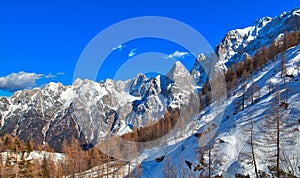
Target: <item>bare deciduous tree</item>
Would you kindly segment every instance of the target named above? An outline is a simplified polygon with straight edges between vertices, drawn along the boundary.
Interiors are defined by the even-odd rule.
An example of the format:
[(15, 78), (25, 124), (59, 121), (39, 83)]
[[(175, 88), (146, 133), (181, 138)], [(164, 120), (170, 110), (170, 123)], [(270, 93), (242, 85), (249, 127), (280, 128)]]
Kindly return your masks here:
[(257, 145), (255, 137), (255, 131), (256, 133), (254, 122), (252, 115), (252, 110), (251, 110), (247, 113), (249, 113), (249, 123), (247, 123), (242, 131), (243, 133), (243, 137), (245, 140), (245, 144), (239, 154), (239, 161), (247, 163), (245, 164), (251, 167), (248, 169), (254, 169), (256, 177), (257, 178), (259, 177), (258, 173), (257, 160), (256, 150), (257, 152)]

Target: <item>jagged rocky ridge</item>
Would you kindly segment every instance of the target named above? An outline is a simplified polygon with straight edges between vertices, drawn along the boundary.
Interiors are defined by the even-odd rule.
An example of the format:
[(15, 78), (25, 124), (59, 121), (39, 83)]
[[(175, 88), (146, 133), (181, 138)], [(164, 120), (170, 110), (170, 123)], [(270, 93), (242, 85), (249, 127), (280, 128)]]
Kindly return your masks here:
[(144, 74), (139, 74), (133, 79), (125, 81), (115, 81), (108, 79), (99, 83), (87, 80), (76, 79), (71, 86), (64, 86), (59, 83), (50, 83), (42, 88), (37, 88), (30, 90), (24, 90), (15, 92), (10, 98), (4, 97), (0, 98), (0, 112), (1, 126), (0, 130), (1, 134), (10, 133), (14, 134), (24, 141), (32, 138), (36, 144), (43, 144), (47, 143), (58, 151), (64, 140), (73, 137), (80, 139), (82, 143), (92, 144), (99, 143), (109, 133), (125, 134), (131, 126), (140, 127), (144, 126), (146, 122), (155, 121), (163, 116), (166, 109), (169, 108), (173, 109), (178, 108), (188, 103), (191, 96), (195, 94), (194, 90), (195, 84), (189, 73), (186, 69), (180, 62), (176, 62), (174, 66), (165, 77), (160, 75), (154, 78), (147, 78)]
[(251, 55), (255, 54), (256, 51), (264, 46), (268, 46), (277, 38), (286, 31), (293, 31), (295, 28), (299, 30), (300, 28), (300, 8), (296, 8), (290, 12), (285, 12), (278, 16), (274, 18), (269, 17), (265, 17), (257, 20), (252, 26), (242, 29), (238, 29), (232, 30), (226, 34), (221, 43), (217, 46), (215, 50), (220, 60), (228, 65), (231, 63), (234, 63), (244, 59), (243, 58), (246, 54)]

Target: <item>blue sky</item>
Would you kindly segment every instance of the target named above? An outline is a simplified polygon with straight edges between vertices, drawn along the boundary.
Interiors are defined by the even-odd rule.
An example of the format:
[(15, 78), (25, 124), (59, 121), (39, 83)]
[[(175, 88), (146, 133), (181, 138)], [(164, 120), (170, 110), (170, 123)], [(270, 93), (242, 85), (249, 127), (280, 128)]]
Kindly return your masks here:
[[(212, 47), (216, 46), (222, 39), (227, 32), (232, 29), (245, 27), (250, 25), (257, 19), (266, 16), (274, 17), (284, 11), (288, 11), (300, 5), (299, 0), (280, 1), (268, 0), (229, 0), (225, 1), (221, 0), (180, 0), (164, 1), (153, 0), (149, 1), (135, 0), (100, 0), (88, 1), (70, 0), (60, 1), (56, 0), (48, 1), (23, 1), (8, 0), (4, 1), (0, 1), (0, 19), (1, 25), (0, 32), (0, 90), (0, 95), (9, 95), (8, 91), (31, 87), (32, 82), (39, 86), (51, 81), (58, 82), (68, 85), (72, 83), (74, 71), (77, 61), (85, 47), (93, 37), (106, 28), (120, 21), (135, 17), (144, 16), (162, 16), (176, 19), (185, 23), (194, 28), (203, 35)], [(167, 54), (171, 54), (176, 52), (184, 52), (184, 48), (161, 40), (146, 39), (138, 41), (133, 41), (127, 44), (120, 50), (114, 50), (109, 57), (105, 74), (97, 77), (97, 80), (101, 80), (112, 75), (122, 63), (128, 59), (131, 51), (135, 55), (147, 52), (152, 52), (156, 51)], [(34, 77), (34, 81), (19, 82), (10, 88), (1, 86), (5, 82), (12, 82), (13, 81)], [(193, 58), (190, 55), (182, 56), (186, 58)], [(32, 74), (26, 76), (23, 71)], [(10, 79), (3, 82), (9, 75)]]

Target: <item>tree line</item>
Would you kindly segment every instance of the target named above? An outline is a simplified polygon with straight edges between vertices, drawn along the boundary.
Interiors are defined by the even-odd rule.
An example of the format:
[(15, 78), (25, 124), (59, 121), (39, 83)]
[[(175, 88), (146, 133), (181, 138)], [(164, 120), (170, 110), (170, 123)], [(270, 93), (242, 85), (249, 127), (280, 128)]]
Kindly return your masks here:
[[(16, 178), (20, 177), (33, 178), (38, 177), (47, 178), (54, 177), (59, 178), (67, 176), (74, 177), (82, 177), (90, 174), (87, 170), (93, 169), (92, 173), (97, 173), (98, 177), (110, 176), (115, 174), (121, 177), (126, 175), (126, 171), (120, 171), (119, 169), (127, 163), (120, 160), (116, 160), (103, 153), (96, 147), (91, 148), (87, 150), (83, 148), (78, 139), (72, 138), (69, 141), (65, 140), (62, 146), (62, 159), (54, 159), (54, 151), (48, 144), (42, 145), (35, 145), (31, 139), (25, 143), (20, 141), (18, 137), (8, 134), (5, 135), (0, 137), (0, 178)], [(33, 158), (28, 155), (34, 151), (44, 157), (41, 159), (37, 158)]]
[[(269, 47), (265, 46), (260, 49), (251, 57), (250, 55), (245, 55), (244, 60), (230, 65), (224, 75), (226, 84), (226, 88), (228, 92), (228, 97), (232, 96), (231, 95), (231, 91), (235, 92), (235, 90), (241, 80), (247, 80), (253, 73), (257, 71), (262, 70), (269, 61), (274, 61), (277, 55), (282, 54), (282, 61), (281, 70), (282, 72), (281, 77), (284, 77), (286, 75), (285, 62), (285, 56), (283, 55), (287, 49), (295, 46), (300, 43), (300, 32), (295, 27), (293, 32), (286, 31), (279, 39), (275, 40), (271, 43)], [(211, 81), (207, 80), (203, 85), (201, 92), (199, 93), (200, 97), (200, 110), (207, 106), (211, 104), (212, 97), (210, 83)], [(297, 63), (298, 69), (299, 74), (300, 63), (298, 65)]]

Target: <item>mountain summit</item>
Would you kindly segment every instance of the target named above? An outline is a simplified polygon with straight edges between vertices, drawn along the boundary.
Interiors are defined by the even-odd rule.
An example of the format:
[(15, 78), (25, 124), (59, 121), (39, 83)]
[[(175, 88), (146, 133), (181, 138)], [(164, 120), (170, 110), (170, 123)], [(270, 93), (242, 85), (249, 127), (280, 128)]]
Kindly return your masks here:
[(224, 61), (224, 63), (233, 63), (243, 59), (246, 54), (253, 55), (256, 51), (264, 46), (268, 46), (277, 38), (286, 31), (293, 31), (297, 27), (299, 31), (300, 17), (300, 6), (289, 12), (285, 12), (278, 16), (274, 18), (269, 17), (265, 17), (257, 20), (252, 26), (246, 28), (240, 29), (232, 30), (226, 34), (222, 41), (216, 48), (216, 53), (221, 61)]

